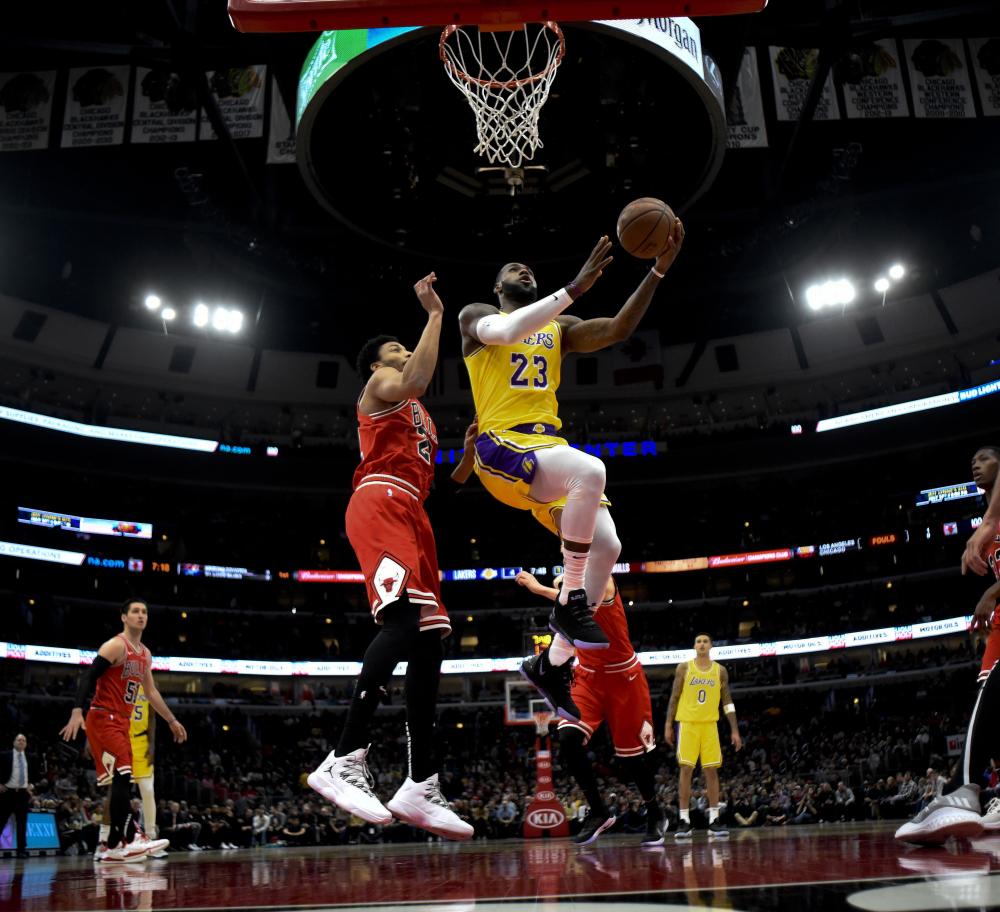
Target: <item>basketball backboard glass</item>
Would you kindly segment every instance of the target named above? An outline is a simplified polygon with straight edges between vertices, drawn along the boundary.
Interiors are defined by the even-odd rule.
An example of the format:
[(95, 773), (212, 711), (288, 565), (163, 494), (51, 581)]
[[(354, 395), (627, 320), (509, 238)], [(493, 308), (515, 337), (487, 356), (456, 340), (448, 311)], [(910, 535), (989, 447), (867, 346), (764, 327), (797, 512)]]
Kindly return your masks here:
[(229, 0), (228, 8), (231, 20), (237, 29), (244, 32), (303, 32), (363, 28), (461, 25), (493, 25), (545, 21), (595, 21), (599, 20), (713, 16), (758, 12), (766, 6), (767, 0), (547, 0), (541, 3), (530, 0), (444, 0), (438, 3), (427, 0)]

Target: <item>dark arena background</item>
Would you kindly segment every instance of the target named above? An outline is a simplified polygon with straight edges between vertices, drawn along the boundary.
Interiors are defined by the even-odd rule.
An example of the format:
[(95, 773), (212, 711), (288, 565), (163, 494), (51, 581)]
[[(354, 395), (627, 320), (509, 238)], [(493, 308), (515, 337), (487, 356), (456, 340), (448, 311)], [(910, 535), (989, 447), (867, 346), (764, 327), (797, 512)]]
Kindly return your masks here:
[[(993, 576), (961, 572), (963, 550), (988, 508), (970, 464), (981, 447), (1000, 446), (1000, 18), (994, 3), (875, 0), (552, 2), (372, 3), (330, 0), (110, 0), (101, 4), (12, 5), (0, 29), (0, 792), (0, 910), (412, 909), (489, 912), (543, 909), (923, 910), (1000, 908), (1000, 749), (968, 775), (983, 799), (980, 832), (926, 847), (894, 837), (960, 768), (987, 636), (969, 628)], [(590, 845), (577, 844), (590, 811), (520, 665), (550, 644), (549, 603), (514, 582), (522, 569), (550, 586), (563, 561), (558, 541), (530, 517), (451, 477), (475, 412), (456, 316), (470, 302), (494, 303), (493, 278), (508, 260), (530, 264), (543, 296), (565, 286), (631, 199), (662, 198), (684, 220), (685, 243), (632, 337), (563, 362), (559, 415), (568, 441), (602, 460), (622, 551), (614, 575), (652, 698), (655, 803), (643, 803), (603, 727), (586, 746), (614, 824)], [(337, 744), (375, 625), (344, 518), (359, 457), (355, 357), (366, 339), (388, 332), (413, 349), (426, 320), (412, 286), (433, 270), (444, 309), (438, 366), (423, 397), (440, 442), (427, 510), (436, 536), (443, 602), (450, 616), (434, 730), (442, 795), (475, 835), (458, 843), (398, 821), (375, 826), (327, 801), (305, 781)], [(85, 737), (60, 738), (96, 649), (120, 631), (123, 599), (145, 600), (156, 685), (189, 737), (176, 744), (163, 718), (153, 731), (156, 819), (141, 813), (146, 832), (169, 840), (166, 857), (119, 865), (94, 861), (106, 812)], [(478, 155), (474, 115), (441, 66), (442, 26), (557, 18), (567, 45), (538, 122), (541, 146), (515, 164)], [(743, 746), (737, 753), (723, 724), (720, 816), (730, 838), (711, 835), (704, 771), (694, 770), (690, 839), (679, 838), (678, 760), (663, 734), (676, 670), (703, 631), (727, 671)], [(396, 670), (370, 734), (374, 794), (387, 801), (408, 775), (402, 667)], [(613, 263), (568, 313), (612, 318), (649, 270), (616, 245)], [(661, 845), (642, 844), (655, 806), (669, 826)], [(18, 800), (27, 802), (26, 846), (17, 834)]]

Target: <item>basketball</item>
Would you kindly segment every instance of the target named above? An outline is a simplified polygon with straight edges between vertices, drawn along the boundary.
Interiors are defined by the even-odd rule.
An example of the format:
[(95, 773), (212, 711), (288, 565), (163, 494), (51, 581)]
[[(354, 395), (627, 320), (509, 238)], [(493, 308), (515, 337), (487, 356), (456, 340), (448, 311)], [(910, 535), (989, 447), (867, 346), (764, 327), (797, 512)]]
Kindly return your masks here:
[(635, 200), (626, 205), (619, 215), (617, 223), (617, 234), (622, 247), (630, 254), (641, 259), (650, 259), (658, 257), (665, 249), (676, 219), (674, 213), (666, 203), (657, 199), (647, 197)]

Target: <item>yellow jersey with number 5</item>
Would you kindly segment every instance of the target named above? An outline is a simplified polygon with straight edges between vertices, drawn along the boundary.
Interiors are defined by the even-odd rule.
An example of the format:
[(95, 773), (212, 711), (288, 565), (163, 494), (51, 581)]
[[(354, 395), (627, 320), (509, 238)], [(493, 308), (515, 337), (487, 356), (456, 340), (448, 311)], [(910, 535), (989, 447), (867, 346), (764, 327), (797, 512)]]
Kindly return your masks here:
[(721, 697), (721, 681), (720, 666), (714, 660), (708, 670), (703, 670), (697, 667), (694, 660), (688, 662), (683, 687), (676, 711), (676, 721), (681, 722), (710, 722), (719, 720), (719, 709)]
[(554, 319), (536, 332), (511, 345), (485, 345), (464, 358), (471, 382), (480, 433), (502, 430), (525, 424), (544, 424), (559, 429), (557, 392), (561, 375), (561, 327)]
[(149, 726), (149, 715), (150, 709), (148, 701), (143, 688), (140, 684), (130, 720), (130, 737), (134, 738), (140, 736), (147, 734)]

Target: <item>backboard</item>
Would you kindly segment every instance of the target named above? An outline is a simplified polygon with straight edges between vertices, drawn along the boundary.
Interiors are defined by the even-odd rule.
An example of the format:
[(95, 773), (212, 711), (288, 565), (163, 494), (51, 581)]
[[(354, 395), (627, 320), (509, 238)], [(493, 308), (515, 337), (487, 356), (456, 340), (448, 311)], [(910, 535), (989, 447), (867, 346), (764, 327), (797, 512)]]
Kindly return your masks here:
[(229, 0), (228, 9), (233, 25), (242, 32), (298, 32), (387, 27), (465, 25), (496, 25), (553, 20), (558, 21), (595, 21), (599, 20), (713, 16), (760, 12), (768, 0), (548, 0), (541, 2), (534, 0), (434, 0)]
[(535, 713), (548, 712), (549, 707), (531, 684), (521, 678), (508, 678), (505, 683), (505, 693), (504, 724), (509, 725), (519, 725), (524, 726), (535, 725)]

